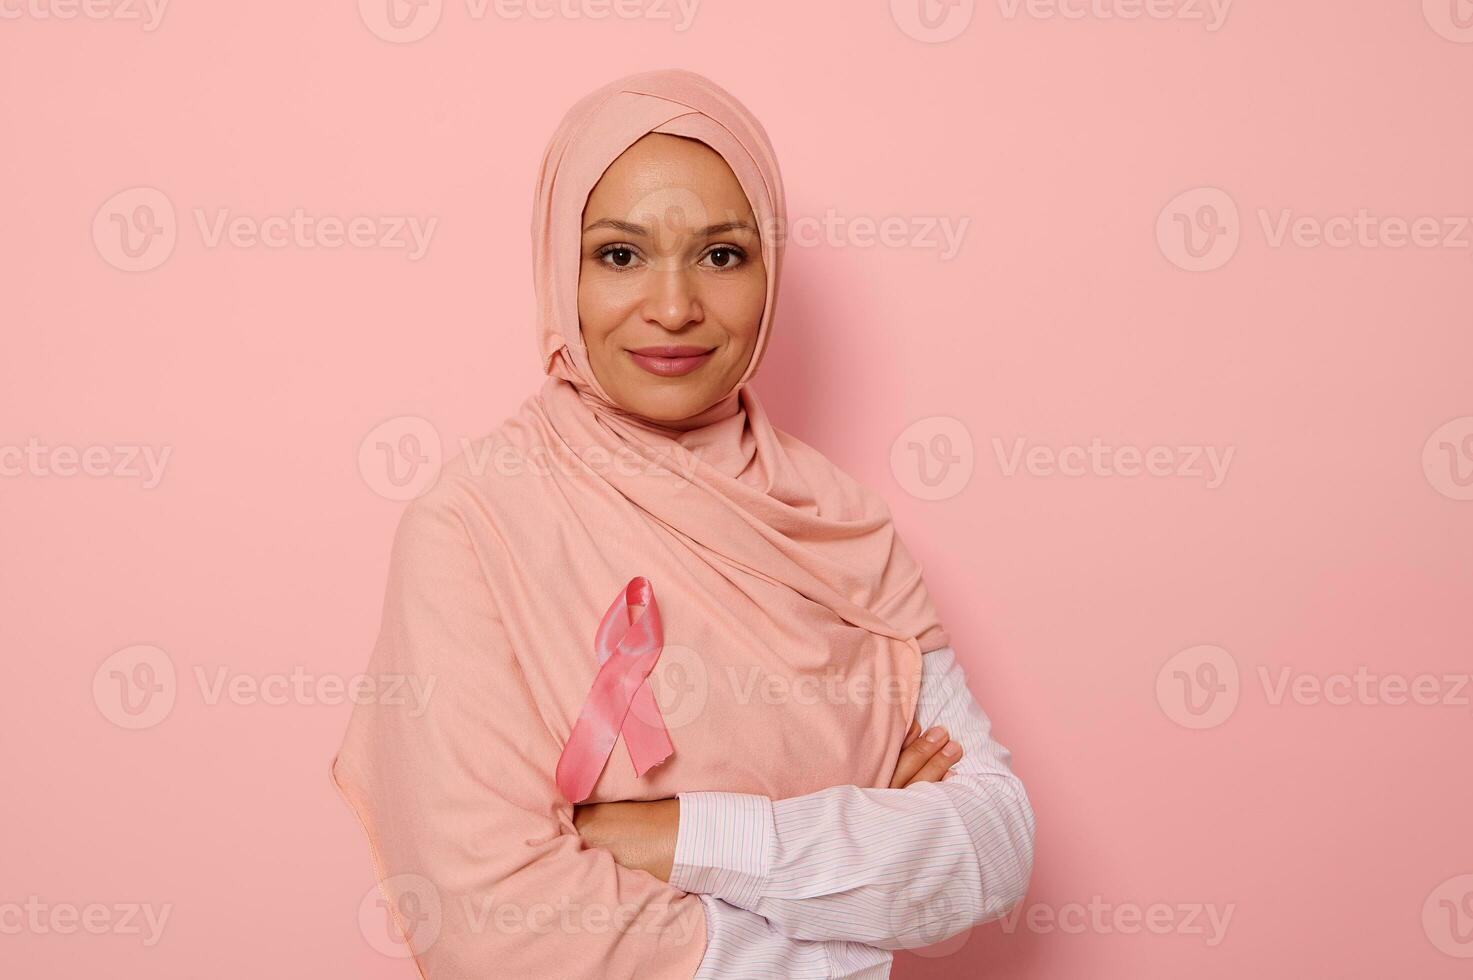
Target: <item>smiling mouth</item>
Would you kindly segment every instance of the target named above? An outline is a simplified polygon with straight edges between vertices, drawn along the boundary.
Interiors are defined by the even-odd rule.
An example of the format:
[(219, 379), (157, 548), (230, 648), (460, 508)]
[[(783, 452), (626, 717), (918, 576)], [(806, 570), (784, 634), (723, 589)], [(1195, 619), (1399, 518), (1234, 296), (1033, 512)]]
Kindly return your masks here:
[(626, 349), (635, 364), (652, 374), (664, 377), (673, 377), (687, 374), (695, 370), (707, 361), (716, 349), (691, 346), (652, 346), (636, 349)]

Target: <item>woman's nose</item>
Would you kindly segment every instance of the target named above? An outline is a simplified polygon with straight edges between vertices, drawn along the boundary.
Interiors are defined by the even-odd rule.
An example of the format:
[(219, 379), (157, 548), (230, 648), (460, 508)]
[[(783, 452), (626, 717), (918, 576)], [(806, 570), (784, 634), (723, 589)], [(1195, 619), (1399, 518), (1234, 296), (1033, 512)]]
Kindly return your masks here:
[(649, 290), (645, 303), (645, 316), (647, 320), (657, 323), (668, 330), (676, 331), (701, 320), (703, 315), (698, 292), (690, 271), (684, 268), (667, 268), (654, 269), (648, 278)]

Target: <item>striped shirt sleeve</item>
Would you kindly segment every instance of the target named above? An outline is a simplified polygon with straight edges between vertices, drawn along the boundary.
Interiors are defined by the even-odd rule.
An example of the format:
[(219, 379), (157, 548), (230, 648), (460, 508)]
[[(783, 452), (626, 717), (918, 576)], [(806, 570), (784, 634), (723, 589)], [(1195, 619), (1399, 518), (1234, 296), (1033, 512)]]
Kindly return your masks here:
[(1006, 913), (1022, 900), (1031, 876), (1035, 821), (1023, 784), (1011, 770), (1011, 753), (991, 737), (990, 721), (972, 695), (952, 648), (925, 653), (917, 719), (923, 729), (940, 724), (965, 748), (963, 757), (940, 782), (917, 783), (901, 789), (837, 786), (776, 802), (762, 795), (706, 791), (680, 793), (681, 815), (670, 884), (757, 914), (790, 939), (854, 941), (887, 950), (930, 945)]

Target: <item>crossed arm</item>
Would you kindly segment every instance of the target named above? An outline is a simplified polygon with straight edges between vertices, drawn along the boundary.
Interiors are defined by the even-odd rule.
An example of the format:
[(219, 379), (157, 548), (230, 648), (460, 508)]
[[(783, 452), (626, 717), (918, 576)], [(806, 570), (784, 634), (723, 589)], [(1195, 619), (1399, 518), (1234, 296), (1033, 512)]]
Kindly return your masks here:
[[(1034, 815), (1021, 783), (1011, 771), (1009, 751), (991, 738), (989, 720), (971, 694), (952, 649), (926, 653), (918, 713), (889, 789), (838, 786), (780, 802), (749, 794), (699, 792), (654, 802), (603, 804), (574, 813), (579, 832), (590, 843), (610, 850), (619, 864), (642, 869), (701, 899), (707, 912), (708, 941), (698, 978), (732, 973), (828, 977), (885, 976), (892, 949), (929, 945), (1009, 911), (1024, 896), (1032, 866)], [(947, 739), (934, 743), (916, 739), (922, 727), (946, 730), (966, 753), (954, 760), (940, 752)]]
[[(589, 845), (608, 849), (620, 865), (631, 870), (643, 870), (666, 882), (670, 882), (677, 851), (682, 804), (679, 797), (651, 801), (618, 801), (575, 806), (574, 821), (580, 835)], [(901, 788), (915, 782), (939, 782), (949, 768), (959, 760), (964, 751), (961, 743), (949, 738), (944, 726), (934, 726), (922, 735), (920, 724), (913, 721), (890, 784), (892, 788)]]

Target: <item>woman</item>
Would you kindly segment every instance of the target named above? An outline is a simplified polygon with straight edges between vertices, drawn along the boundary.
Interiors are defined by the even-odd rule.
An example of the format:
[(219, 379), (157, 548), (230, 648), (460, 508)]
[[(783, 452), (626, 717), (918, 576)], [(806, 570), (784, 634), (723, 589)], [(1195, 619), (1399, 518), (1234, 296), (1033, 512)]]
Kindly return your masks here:
[[(749, 385), (770, 339), (781, 264), (785, 198), (776, 160), (761, 124), (727, 92), (693, 72), (668, 70), (621, 78), (577, 102), (552, 138), (542, 165), (532, 225), (543, 387), (481, 444), (448, 465), (434, 489), (408, 506), (395, 539), (384, 614), (370, 672), (434, 679), (429, 705), (358, 704), (332, 774), (367, 831), (387, 909), (427, 978), (886, 977), (894, 949), (927, 945), (1006, 911), (1021, 899), (1031, 870), (1034, 823), (1026, 795), (969, 691), (915, 562), (896, 533), (885, 501), (770, 422)], [(943, 728), (938, 742), (917, 737), (921, 729)]]

